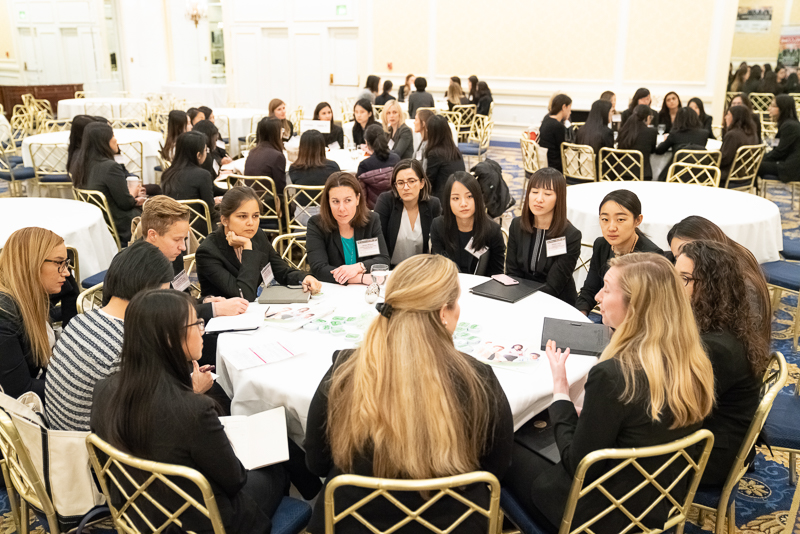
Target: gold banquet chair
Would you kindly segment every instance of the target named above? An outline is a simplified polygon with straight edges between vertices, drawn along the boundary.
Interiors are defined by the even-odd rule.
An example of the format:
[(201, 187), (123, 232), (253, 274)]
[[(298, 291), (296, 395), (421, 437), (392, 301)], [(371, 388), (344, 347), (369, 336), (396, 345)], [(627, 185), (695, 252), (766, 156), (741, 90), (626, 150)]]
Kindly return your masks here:
[(673, 183), (694, 184), (711, 187), (718, 187), (722, 173), (718, 167), (707, 165), (696, 165), (685, 163), (672, 163), (669, 168), (666, 183)]
[(293, 130), (296, 135), (300, 130), (300, 121), (303, 120), (304, 114), (302, 107), (298, 107), (293, 111), (289, 114), (288, 119), (292, 124)]
[(284, 209), (286, 217), (286, 230), (290, 232), (305, 231), (307, 226), (307, 222), (310, 217), (319, 213), (321, 199), (324, 186), (287, 185), (284, 191)]
[(764, 93), (752, 92), (747, 95), (752, 105), (753, 111), (761, 113), (767, 113), (770, 105), (775, 98), (775, 95), (771, 93)]
[(186, 274), (190, 282), (190, 292), (194, 298), (199, 299), (201, 294), (201, 290), (197, 274), (197, 265), (194, 253), (184, 255), (183, 261)]
[(458, 142), (467, 142), (472, 128), (477, 116), (476, 111), (477, 106), (474, 103), (469, 105), (457, 105), (453, 106), (452, 113), (455, 113), (459, 115), (458, 124), (454, 123), (454, 125), (458, 134)]
[(140, 141), (131, 141), (133, 142), (122, 143), (118, 143), (119, 153), (124, 157), (124, 165), (128, 173), (135, 175), (143, 182), (143, 172), (144, 164), (143, 143)]
[(642, 152), (635, 150), (628, 150), (608, 148), (605, 147), (600, 149), (599, 158), (599, 164), (600, 174), (599, 181), (644, 181), (644, 158)]
[(477, 157), (479, 163), (485, 157), (489, 147), (494, 124), (488, 116), (476, 115), (474, 120), (466, 143), (459, 142), (458, 147), (463, 157)]
[(596, 166), (595, 153), (591, 146), (564, 142), (561, 145), (561, 155), (563, 174), (569, 185), (573, 185), (577, 182), (592, 182), (596, 181)]
[[(654, 534), (681, 527), (685, 522), (713, 446), (714, 436), (708, 429), (701, 429), (688, 436), (665, 444), (646, 447), (622, 449), (605, 449), (593, 451), (583, 458), (576, 469), (560, 525), (559, 534), (588, 534), (606, 532), (598, 522), (611, 513), (616, 512), (623, 514), (629, 523), (619, 533), (639, 532)], [(518, 526), (525, 525), (528, 530), (541, 529), (527, 515), (513, 496), (505, 490), (502, 495), (501, 505), (505, 516)], [(576, 511), (586, 495), (603, 495), (609, 504), (595, 516), (587, 519), (581, 524), (574, 524)], [(641, 475), (642, 481), (629, 489), (625, 487), (616, 492), (628, 490), (625, 494), (612, 497), (616, 481), (614, 477), (627, 468), (629, 474), (633, 468)], [(644, 525), (643, 521), (650, 511), (663, 501), (671, 508), (663, 527), (652, 529)], [(653, 500), (638, 514), (625, 506), (630, 498), (647, 489), (652, 490)], [(642, 465), (640, 460), (661, 457), (665, 460), (654, 470)], [(686, 486), (686, 493), (682, 499), (676, 498), (671, 492), (676, 488)], [(587, 478), (587, 474), (593, 466), (592, 472), (599, 476)], [(676, 472), (668, 472), (671, 466)]]
[(307, 252), (305, 240), (306, 238), (306, 232), (299, 232), (295, 233), (278, 235), (272, 242), (273, 248), (278, 251), (282, 259), (292, 268), (304, 271), (310, 271), (310, 267), (307, 262)]
[(105, 195), (101, 192), (93, 190), (89, 190), (74, 188), (73, 193), (75, 200), (81, 201), (98, 207), (102, 212), (107, 227), (115, 241), (118, 248), (121, 249), (120, 238)]
[(239, 186), (249, 187), (253, 189), (258, 197), (261, 209), (260, 222), (260, 228), (267, 233), (274, 233), (278, 235), (284, 233), (282, 221), (280, 200), (277, 193), (277, 189), (272, 178), (265, 176), (247, 176), (231, 174), (226, 177), (226, 182), (229, 190), (234, 187)]
[(685, 163), (693, 165), (707, 165), (719, 167), (721, 160), (721, 151), (717, 150), (698, 150), (682, 149), (675, 152), (673, 163)]
[(154, 131), (160, 132), (164, 138), (166, 138), (168, 126), (168, 121), (169, 113), (167, 112), (154, 111), (150, 116), (149, 120), (150, 122), (150, 129)]
[(84, 114), (93, 116), (97, 116), (105, 118), (110, 121), (114, 116), (113, 110), (113, 106), (109, 103), (101, 102), (90, 102), (84, 104)]
[(149, 125), (146, 119), (142, 118), (135, 117), (133, 118), (117, 118), (111, 121), (111, 125), (113, 129), (132, 129), (145, 130), (149, 129)]
[(66, 165), (68, 153), (68, 143), (39, 143), (33, 142), (28, 145), (29, 154), (39, 187), (58, 189), (72, 189), (72, 183), (67, 172)]
[(209, 206), (201, 199), (189, 199), (185, 200), (180, 200), (177, 202), (184, 205), (189, 209), (190, 215), (190, 231), (200, 244), (212, 231), (212, 221)]
[[(398, 480), (378, 478), (347, 474), (337, 476), (328, 482), (325, 492), (325, 534), (334, 534), (337, 530), (337, 524), (346, 519), (351, 518), (359, 522), (372, 532), (379, 533), (394, 532), (413, 522), (428, 529), (433, 533), (442, 534), (457, 532), (460, 524), (469, 517), (475, 514), (485, 517), (487, 526), (485, 533), (490, 534), (498, 534), (501, 525), (500, 504), (500, 484), (493, 474), (482, 471), (428, 480)], [(393, 525), (389, 526), (384, 530), (380, 530), (362, 515), (359, 510), (376, 499), (387, 500), (396, 506), (405, 516)], [(423, 517), (424, 512), (431, 506), (442, 499), (459, 502), (465, 506), (465, 512), (444, 528), (438, 528)], [(373, 491), (357, 502), (337, 513), (335, 505), (336, 490), (343, 487), (360, 488)], [(490, 491), (488, 508), (466, 498), (455, 490), (473, 484), (485, 484)], [(423, 505), (413, 510), (398, 500), (394, 493), (399, 492), (427, 492), (429, 497)]]
[(49, 120), (45, 120), (40, 123), (37, 133), (47, 133), (63, 131), (70, 131), (72, 122), (70, 119), (56, 120), (51, 119)]
[[(766, 152), (766, 144), (758, 145), (745, 145), (738, 148), (728, 176), (724, 188), (747, 192), (752, 192), (757, 179), (759, 167)], [(766, 186), (763, 193), (766, 194)]]
[(77, 302), (77, 309), (78, 313), (82, 314), (97, 308), (102, 307), (103, 297), (103, 284), (102, 282), (81, 292), (78, 297)]

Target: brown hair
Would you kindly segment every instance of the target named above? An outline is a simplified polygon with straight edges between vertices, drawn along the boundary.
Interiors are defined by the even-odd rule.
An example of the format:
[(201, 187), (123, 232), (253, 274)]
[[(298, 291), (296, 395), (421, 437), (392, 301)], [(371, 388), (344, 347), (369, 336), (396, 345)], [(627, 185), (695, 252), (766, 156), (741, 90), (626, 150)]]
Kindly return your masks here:
[(414, 172), (419, 180), (424, 184), (420, 191), (418, 199), (420, 201), (428, 200), (430, 198), (431, 188), (430, 182), (427, 177), (421, 162), (418, 160), (411, 158), (403, 159), (394, 166), (391, 179), (391, 189), (392, 193), (395, 198), (400, 198), (400, 196), (395, 185), (398, 173), (403, 170), (410, 169)]
[[(271, 100), (268, 107), (269, 115), (270, 118), (276, 118), (274, 113), (276, 109), (282, 105), (287, 105), (281, 100), (276, 98)], [(285, 119), (280, 119), (283, 130), (285, 134), (287, 134), (292, 131), (290, 124), (287, 118), (283, 118)], [(287, 112), (288, 115), (288, 109)]]
[(360, 183), (354, 174), (347, 172), (335, 172), (329, 176), (325, 184), (320, 203), (320, 214), (321, 226), (325, 231), (330, 232), (338, 228), (338, 224), (332, 213), (329, 198), (329, 193), (332, 188), (337, 187), (350, 187), (359, 197), (358, 206), (355, 214), (349, 224), (355, 228), (360, 228), (366, 225), (370, 219), (370, 211), (366, 204), (366, 196), (362, 188)]
[(561, 236), (568, 222), (566, 200), (567, 190), (565, 178), (562, 173), (552, 168), (547, 167), (538, 170), (531, 177), (528, 183), (523, 200), (521, 219), (521, 226), (524, 231), (530, 233), (535, 232), (535, 217), (529, 208), (529, 199), (531, 190), (535, 187), (553, 190), (556, 195), (556, 203), (553, 212), (553, 217), (549, 229), (551, 236)]
[(188, 207), (165, 195), (160, 195), (149, 198), (142, 207), (141, 226), (142, 237), (146, 237), (150, 229), (153, 229), (158, 235), (163, 236), (169, 229), (174, 224), (179, 221), (189, 221), (190, 217), (190, 211)]
[(325, 139), (323, 134), (316, 130), (309, 130), (302, 133), (300, 138), (299, 149), (297, 158), (291, 167), (295, 169), (303, 169), (324, 167), (326, 163)]
[(420, 133), (423, 141), (427, 141), (427, 123), (428, 119), (436, 114), (431, 110), (426, 109), (422, 109), (417, 111), (415, 116), (419, 118), (421, 125), (421, 129)]

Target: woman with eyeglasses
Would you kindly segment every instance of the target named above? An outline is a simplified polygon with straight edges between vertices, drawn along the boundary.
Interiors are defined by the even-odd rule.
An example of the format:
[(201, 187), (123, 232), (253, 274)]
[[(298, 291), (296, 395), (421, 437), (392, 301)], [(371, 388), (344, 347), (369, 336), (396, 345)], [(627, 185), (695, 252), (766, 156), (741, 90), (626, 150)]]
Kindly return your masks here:
[[(289, 487), (289, 478), (283, 463), (247, 472), (239, 460), (220, 421), (221, 409), (211, 397), (194, 393), (192, 374), (203, 374), (197, 362), (202, 355), (204, 324), (197, 317), (191, 296), (175, 290), (150, 290), (133, 297), (125, 312), (125, 330), (119, 362), (119, 371), (97, 382), (94, 390), (90, 423), (92, 431), (115, 447), (142, 459), (188, 467), (201, 473), (211, 485), (226, 533), (268, 534), (271, 530), (271, 518)], [(191, 507), (181, 514), (182, 530), (210, 534), (215, 531), (207, 516)], [(186, 500), (159, 484), (149, 489), (151, 497), (169, 509), (176, 510)], [(177, 477), (173, 483), (191, 495), (196, 491), (195, 483)], [(150, 521), (161, 523), (164, 516), (148, 506), (141, 509)], [(122, 505), (122, 496), (115, 492), (110, 497), (113, 505)], [(140, 530), (149, 530), (136, 513)]]
[(413, 159), (404, 159), (394, 166), (391, 179), (391, 190), (383, 193), (378, 197), (374, 211), (379, 215), (382, 230), (388, 249), (392, 268), (411, 256), (429, 253), (429, 240), (432, 221), (441, 214), (441, 205), (439, 199), (431, 195), (431, 187), (420, 162)]

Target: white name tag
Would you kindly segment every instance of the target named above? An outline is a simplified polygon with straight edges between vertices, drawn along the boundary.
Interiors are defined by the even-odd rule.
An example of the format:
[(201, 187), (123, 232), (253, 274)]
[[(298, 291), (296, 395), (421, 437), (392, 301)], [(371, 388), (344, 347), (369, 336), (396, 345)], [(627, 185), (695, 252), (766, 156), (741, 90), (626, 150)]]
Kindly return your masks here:
[(552, 239), (546, 241), (547, 257), (551, 257), (566, 254), (567, 250), (566, 241), (566, 237), (561, 237)]
[(216, 145), (218, 148), (225, 149), (226, 145), (225, 144), (222, 140), (217, 140), (216, 143)]
[(359, 257), (362, 257), (378, 255), (380, 253), (379, 244), (378, 238), (372, 238), (360, 240), (356, 242), (358, 254)]
[(340, 148), (338, 141), (335, 141), (328, 145), (328, 149), (331, 150), (336, 150)]
[(126, 162), (126, 158), (121, 154), (115, 154), (114, 157), (115, 162), (121, 164), (125, 164)]
[(483, 255), (488, 251), (488, 247), (483, 247), (480, 251), (475, 251), (473, 247), (473, 239), (472, 237), (466, 246), (465, 250), (477, 258), (479, 258)]
[(183, 269), (179, 274), (174, 277), (172, 284), (173, 289), (183, 292), (190, 286), (190, 281), (187, 274)]
[[(213, 160), (212, 166), (214, 170), (215, 174), (218, 174), (220, 169), (220, 167), (219, 163), (215, 160)], [(208, 157), (210, 157), (209, 155)]]
[(391, 150), (392, 150), (395, 143), (394, 144), (394, 140), (389, 140), (388, 144), (388, 148)]
[(300, 120), (300, 131), (305, 132), (311, 130), (316, 130), (322, 133), (330, 133), (330, 121), (310, 120)]
[(267, 262), (267, 265), (261, 270), (261, 274), (265, 287), (270, 287), (271, 283), (275, 278), (272, 269), (271, 264)]

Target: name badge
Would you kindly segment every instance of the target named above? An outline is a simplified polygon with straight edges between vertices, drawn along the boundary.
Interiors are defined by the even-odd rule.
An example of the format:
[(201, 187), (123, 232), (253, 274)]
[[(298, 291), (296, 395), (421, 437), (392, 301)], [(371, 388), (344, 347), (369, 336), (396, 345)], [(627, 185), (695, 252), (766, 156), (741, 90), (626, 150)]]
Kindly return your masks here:
[(340, 148), (338, 141), (335, 141), (328, 145), (328, 149), (331, 150), (335, 150)]
[(360, 257), (372, 256), (377, 255), (380, 253), (378, 238), (372, 238), (360, 240), (356, 242), (358, 255)]
[(186, 274), (185, 270), (183, 270), (173, 278), (172, 285), (173, 289), (183, 292), (190, 286), (190, 281), (187, 274)]
[(216, 143), (216, 145), (218, 148), (225, 149), (226, 145), (225, 144), (222, 140), (217, 140)]
[(394, 140), (389, 140), (388, 144), (388, 148), (391, 150), (392, 150), (395, 143), (394, 144)]
[(552, 239), (546, 241), (546, 245), (547, 257), (551, 257), (566, 254), (567, 250), (566, 241), (566, 237), (560, 237)]
[(480, 250), (476, 251), (473, 247), (473, 238), (471, 238), (464, 249), (478, 259), (488, 251), (488, 247), (484, 247)]
[(114, 157), (115, 162), (119, 164), (123, 164), (123, 166), (126, 162), (126, 158), (121, 154), (115, 154)]
[(265, 287), (269, 287), (275, 278), (272, 269), (271, 264), (267, 263), (265, 267), (261, 270), (261, 274)]
[(219, 173), (220, 167), (219, 163), (215, 160), (214, 160), (212, 164), (214, 171), (217, 175)]

